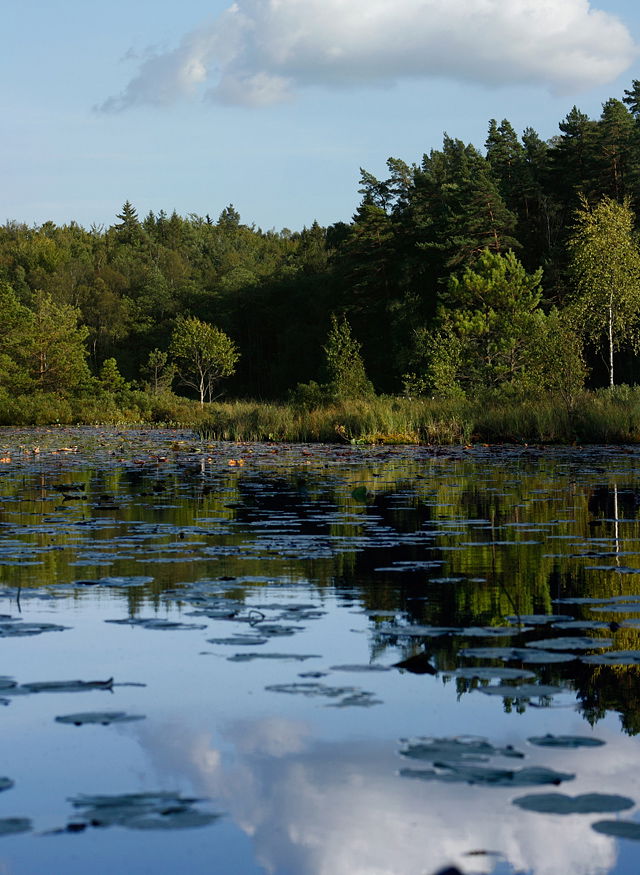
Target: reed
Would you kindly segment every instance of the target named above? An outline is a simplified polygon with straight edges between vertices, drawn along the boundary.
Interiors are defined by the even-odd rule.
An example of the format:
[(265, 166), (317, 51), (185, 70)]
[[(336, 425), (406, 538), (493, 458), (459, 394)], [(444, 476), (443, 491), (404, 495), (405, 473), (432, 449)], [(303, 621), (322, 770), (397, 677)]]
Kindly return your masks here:
[(167, 393), (130, 392), (125, 403), (110, 393), (80, 398), (66, 398), (52, 393), (13, 397), (0, 393), (0, 425), (140, 425), (171, 426), (193, 429), (204, 439), (212, 441), (268, 441), (298, 443), (315, 443), (465, 445), (473, 442), (558, 444), (567, 443), (640, 443), (640, 387), (619, 386), (615, 388), (584, 392), (569, 405), (552, 396), (514, 401), (490, 397), (468, 400), (443, 400), (382, 396), (315, 405), (241, 400), (211, 403), (202, 408), (197, 402)]

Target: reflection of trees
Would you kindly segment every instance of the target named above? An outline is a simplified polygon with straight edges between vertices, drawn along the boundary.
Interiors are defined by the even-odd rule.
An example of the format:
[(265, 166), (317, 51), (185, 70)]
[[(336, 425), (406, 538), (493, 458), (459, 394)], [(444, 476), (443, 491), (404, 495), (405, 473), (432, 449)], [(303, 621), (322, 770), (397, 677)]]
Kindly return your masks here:
[[(568, 451), (557, 456), (523, 451), (448, 455), (388, 457), (338, 451), (333, 455), (302, 456), (291, 466), (260, 464), (236, 468), (207, 455), (138, 464), (127, 461), (54, 471), (34, 468), (3, 480), (0, 528), (33, 549), (39, 565), (16, 564), (3, 567), (3, 581), (10, 586), (39, 586), (107, 575), (152, 575), (153, 585), (126, 591), (130, 614), (140, 611), (144, 603), (161, 608), (164, 590), (202, 578), (227, 578), (239, 600), (261, 585), (242, 582), (247, 576), (298, 581), (335, 592), (339, 602), (356, 600), (368, 611), (394, 612), (406, 622), (442, 627), (503, 626), (506, 616), (566, 612), (586, 621), (610, 618), (590, 611), (589, 605), (556, 605), (553, 599), (573, 597), (605, 598), (637, 592), (636, 575), (628, 572), (640, 567), (639, 479), (630, 456), (600, 453), (596, 459)], [(575, 687), (583, 715), (593, 723), (609, 710), (619, 711), (625, 731), (638, 732), (638, 668), (589, 666), (576, 662), (535, 668), (542, 682)], [(448, 671), (460, 664), (460, 650), (483, 643), (462, 633), (423, 641), (389, 633), (389, 620), (372, 618), (371, 651), (377, 659), (389, 650), (395, 660), (419, 651), (425, 644), (437, 668)], [(109, 566), (69, 564), (94, 545), (110, 546), (124, 556)], [(614, 638), (614, 649), (639, 650), (640, 629), (617, 627), (589, 633)], [(84, 483), (87, 500), (67, 501), (50, 487), (57, 482)], [(179, 562), (145, 562), (157, 549), (174, 546)], [(115, 498), (117, 511), (97, 511), (92, 505), (101, 492)], [(282, 524), (283, 540), (255, 552), (243, 551), (260, 543), (269, 544), (269, 533)], [(408, 562), (442, 564), (403, 572), (377, 570)], [(326, 545), (326, 551), (303, 553), (307, 535)], [(211, 557), (195, 563), (188, 557), (212, 546)], [(546, 634), (567, 634), (537, 628), (517, 644)], [(456, 682), (460, 696), (478, 684)], [(232, 549), (216, 557), (216, 546)], [(627, 616), (615, 614), (618, 625)]]

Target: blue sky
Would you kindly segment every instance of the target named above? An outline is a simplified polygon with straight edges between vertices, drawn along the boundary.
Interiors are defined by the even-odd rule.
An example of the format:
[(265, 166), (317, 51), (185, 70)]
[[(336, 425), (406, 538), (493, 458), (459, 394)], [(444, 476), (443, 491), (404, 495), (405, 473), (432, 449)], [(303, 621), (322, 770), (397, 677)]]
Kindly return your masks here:
[(74, 0), (1, 0), (0, 105), (4, 129), (0, 144), (3, 200), (0, 221), (111, 224), (127, 198), (142, 216), (150, 210), (216, 216), (232, 202), (245, 222), (269, 229), (349, 220), (358, 202), (359, 166), (383, 176), (388, 156), (412, 162), (441, 144), (444, 131), (482, 148), (489, 118), (508, 118), (518, 131), (532, 125), (545, 139), (558, 133), (557, 124), (575, 104), (595, 118), (608, 97), (621, 97), (634, 78), (640, 78), (640, 8), (629, 0), (235, 0), (233, 5), (225, 0), (112, 0), (105, 4)]

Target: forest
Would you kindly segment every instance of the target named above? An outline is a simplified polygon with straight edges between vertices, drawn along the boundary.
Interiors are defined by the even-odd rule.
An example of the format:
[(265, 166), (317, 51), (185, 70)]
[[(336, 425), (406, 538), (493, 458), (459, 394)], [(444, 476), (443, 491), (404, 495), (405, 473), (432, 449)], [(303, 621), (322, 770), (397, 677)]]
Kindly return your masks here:
[(18, 422), (40, 421), (99, 421), (106, 410), (135, 410), (139, 419), (179, 420), (182, 402), (201, 408), (224, 397), (315, 406), (351, 398), (501, 399), (510, 402), (552, 395), (570, 407), (583, 390), (636, 384), (640, 376), (636, 353), (640, 336), (640, 257), (637, 206), (640, 202), (640, 81), (635, 80), (621, 98), (607, 99), (597, 120), (573, 107), (559, 124), (559, 134), (546, 142), (530, 127), (518, 135), (508, 120), (490, 120), (483, 151), (448, 135), (416, 163), (390, 157), (385, 179), (361, 170), (360, 203), (351, 221), (321, 227), (315, 220), (300, 231), (261, 229), (245, 223), (231, 204), (216, 217), (161, 212), (141, 217), (127, 200), (111, 227), (7, 222), (0, 228), (0, 423)]

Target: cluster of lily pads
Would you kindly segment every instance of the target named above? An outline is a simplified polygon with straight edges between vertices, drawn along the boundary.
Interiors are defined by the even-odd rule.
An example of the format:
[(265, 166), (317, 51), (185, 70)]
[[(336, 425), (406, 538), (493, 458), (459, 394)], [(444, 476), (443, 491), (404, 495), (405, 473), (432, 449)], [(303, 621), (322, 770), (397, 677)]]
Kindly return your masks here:
[[(410, 767), (401, 769), (399, 773), (402, 777), (432, 782), (463, 783), (485, 787), (502, 787), (515, 788), (537, 786), (556, 786), (574, 780), (575, 774), (537, 766), (514, 768), (493, 765), (489, 762), (494, 758), (523, 760), (527, 754), (511, 746), (495, 747), (486, 739), (466, 736), (443, 738), (428, 737), (405, 741), (399, 754), (413, 763), (429, 764), (420, 768)], [(569, 815), (617, 814), (635, 807), (635, 800), (621, 795), (596, 792), (573, 796), (558, 792), (528, 794), (514, 798), (511, 803), (525, 811), (544, 814)], [(595, 749), (605, 744), (602, 740), (590, 736), (548, 735), (528, 738), (530, 745), (546, 748), (574, 749), (578, 748)], [(592, 823), (593, 830), (607, 835), (640, 840), (640, 825), (634, 821), (614, 820), (602, 820)]]

